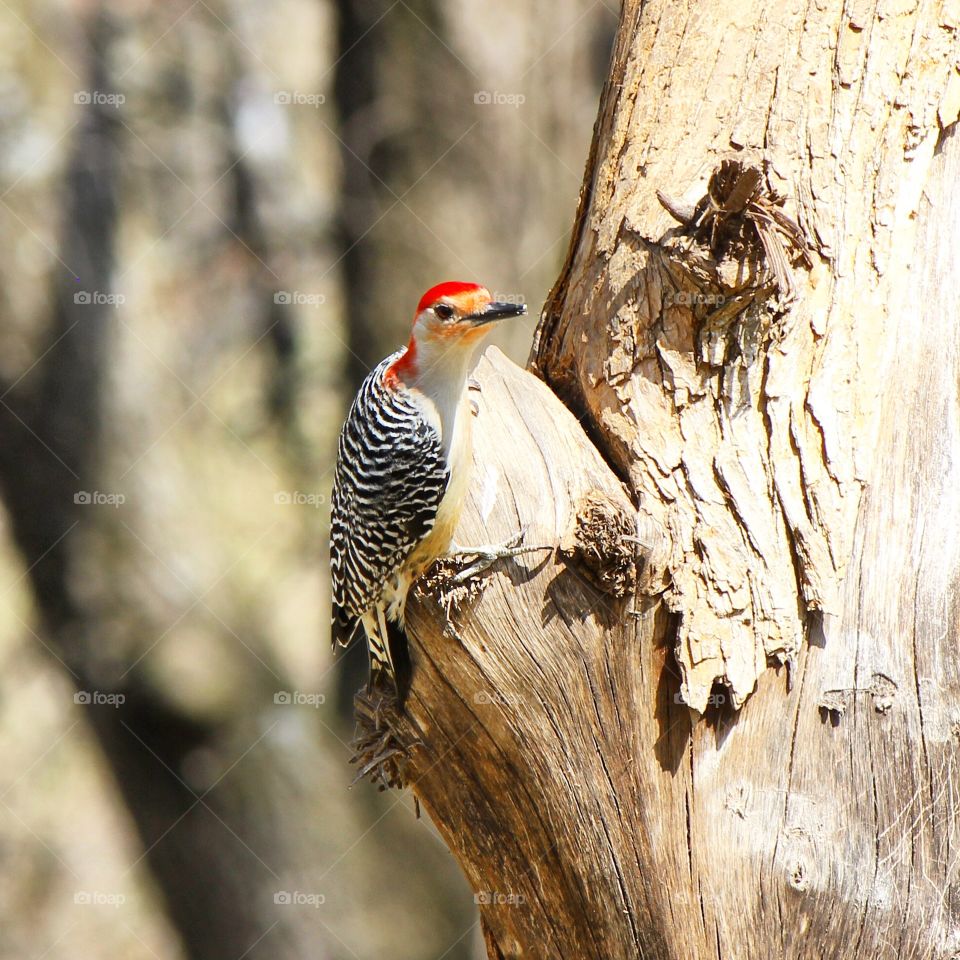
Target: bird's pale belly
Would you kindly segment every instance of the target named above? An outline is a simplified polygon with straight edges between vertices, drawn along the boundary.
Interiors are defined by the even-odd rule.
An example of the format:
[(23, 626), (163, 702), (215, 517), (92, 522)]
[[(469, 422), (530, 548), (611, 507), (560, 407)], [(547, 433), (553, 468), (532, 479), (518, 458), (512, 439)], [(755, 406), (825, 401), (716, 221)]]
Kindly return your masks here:
[(449, 547), (460, 518), (469, 483), (469, 469), (461, 469), (453, 472), (451, 481), (438, 509), (436, 520), (431, 531), (411, 554), (408, 562), (414, 579), (421, 574), (432, 562), (446, 553)]
[(472, 465), (471, 412), (465, 403), (456, 420), (450, 456), (450, 481), (438, 508), (434, 525), (430, 532), (413, 550), (394, 581), (385, 586), (384, 596), (389, 608), (402, 619), (405, 600), (410, 587), (434, 561), (446, 554), (458, 525), (469, 486)]
[(435, 522), (431, 531), (413, 551), (409, 560), (410, 567), (415, 571), (413, 579), (420, 575), (433, 561), (446, 553), (460, 519), (469, 486), (472, 463), (472, 449), (471, 438), (472, 416), (468, 406), (464, 402), (456, 419), (450, 455), (450, 478), (447, 489), (439, 506)]

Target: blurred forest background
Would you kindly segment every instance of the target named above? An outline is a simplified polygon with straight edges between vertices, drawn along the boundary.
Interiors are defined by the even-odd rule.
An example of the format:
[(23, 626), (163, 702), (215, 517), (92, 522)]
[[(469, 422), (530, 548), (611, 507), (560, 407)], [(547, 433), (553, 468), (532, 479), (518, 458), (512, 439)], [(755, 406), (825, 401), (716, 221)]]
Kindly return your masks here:
[(284, 960), (288, 958), (469, 958), (482, 956), (472, 893), (427, 818), (415, 819), (411, 797), (350, 785), (351, 698), (366, 670), (360, 650), (334, 665), (328, 643), (327, 505), (337, 429), (357, 383), (377, 360), (403, 343), (418, 295), (440, 279), (469, 279), (530, 303), (530, 317), (499, 333), (504, 350), (524, 363), (537, 313), (565, 252), (618, 12), (614, 0), (453, 0), (234, 0), (91, 2), (0, 0), (0, 310), (0, 957), (21, 960)]

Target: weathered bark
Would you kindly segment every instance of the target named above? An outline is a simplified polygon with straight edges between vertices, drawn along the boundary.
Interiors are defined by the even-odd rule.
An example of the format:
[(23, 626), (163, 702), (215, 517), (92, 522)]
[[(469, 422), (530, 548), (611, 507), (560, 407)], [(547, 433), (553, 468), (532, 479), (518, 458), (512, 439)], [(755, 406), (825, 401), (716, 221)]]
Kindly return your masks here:
[[(651, 705), (660, 699), (667, 737), (681, 747), (686, 709), (668, 705), (668, 689), (660, 688), (664, 652), (637, 640), (638, 615), (621, 586), (632, 565), (636, 546), (622, 536), (635, 534), (635, 512), (624, 489), (570, 414), (540, 381), (490, 351), (476, 373), (482, 386), (475, 443), (478, 474), (461, 534), (465, 543), (504, 538), (527, 524), (529, 543), (564, 544), (571, 561), (556, 560), (551, 552), (527, 557), (484, 579), (480, 592), (439, 588), (445, 614), (411, 603), (409, 632), (423, 640), (413, 649), (414, 683), (407, 711), (425, 748), (413, 752), (408, 773), (420, 798), (460, 859), (478, 896), (488, 933), (504, 956), (516, 956), (521, 945), (532, 956), (617, 956), (604, 926), (618, 926), (623, 894), (611, 894), (626, 881), (633, 902), (643, 879), (636, 870), (617, 861), (630, 836), (645, 837), (635, 821), (650, 814), (639, 801), (631, 770), (642, 739), (638, 722), (658, 727)], [(596, 510), (605, 518), (584, 530), (594, 541), (578, 546), (574, 530), (576, 515)], [(597, 860), (598, 851), (611, 845), (616, 855)], [(591, 555), (601, 560), (598, 570), (582, 559)], [(625, 804), (621, 817), (613, 812), (616, 803)]]
[[(409, 777), (477, 890), (491, 893), (482, 911), (490, 957), (950, 957), (960, 950), (954, 783), (960, 692), (955, 656), (960, 614), (958, 339), (957, 327), (960, 142), (951, 133), (960, 103), (956, 12), (935, 3), (906, 9), (704, 4), (625, 4), (567, 263), (544, 311), (532, 362), (551, 389), (496, 360), (482, 368), (476, 488), (457, 540), (490, 539), (528, 523), (530, 542), (561, 543), (567, 551), (498, 568), (462, 603), (438, 580), (429, 603), (411, 605), (415, 676), (408, 718), (423, 744), (412, 752)], [(744, 221), (712, 238), (679, 228), (656, 197), (658, 190), (693, 208), (721, 161), (732, 157), (761, 170), (761, 200), (779, 192), (814, 252), (809, 266), (794, 260), (790, 296), (774, 280), (770, 249)], [(619, 597), (626, 528), (638, 527), (637, 581), (632, 597)], [(570, 530), (579, 512), (586, 545), (571, 546)]]

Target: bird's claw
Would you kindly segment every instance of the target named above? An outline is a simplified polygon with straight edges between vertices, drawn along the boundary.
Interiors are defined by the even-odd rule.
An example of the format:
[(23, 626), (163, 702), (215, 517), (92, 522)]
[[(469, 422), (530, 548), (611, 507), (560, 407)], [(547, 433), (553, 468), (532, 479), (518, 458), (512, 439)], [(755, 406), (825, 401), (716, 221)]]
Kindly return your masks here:
[(545, 545), (522, 545), (528, 528), (524, 526), (516, 533), (500, 544), (488, 544), (468, 547), (455, 545), (449, 555), (453, 558), (474, 558), (472, 563), (460, 571), (451, 578), (454, 584), (463, 584), (486, 570), (499, 559), (510, 558), (532, 552), (553, 549)]

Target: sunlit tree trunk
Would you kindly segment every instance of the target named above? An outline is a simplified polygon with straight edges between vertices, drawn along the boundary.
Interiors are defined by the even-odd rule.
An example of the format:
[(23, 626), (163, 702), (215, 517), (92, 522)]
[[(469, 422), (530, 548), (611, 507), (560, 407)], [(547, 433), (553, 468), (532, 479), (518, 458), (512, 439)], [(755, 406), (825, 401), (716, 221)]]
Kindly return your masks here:
[[(602, 101), (569, 256), (542, 317), (529, 373), (494, 356), (481, 367), (476, 482), (458, 540), (496, 539), (529, 524), (528, 540), (560, 549), (503, 564), (467, 593), (436, 577), (410, 608), (415, 677), (402, 735), (414, 742), (405, 774), (477, 890), (489, 953), (493, 958), (947, 958), (960, 951), (955, 773), (960, 713), (957, 645), (960, 622), (960, 453), (957, 238), (960, 234), (957, 12), (940, 3), (891, 9), (825, 4), (628, 3)], [(727, 186), (713, 180), (713, 204), (698, 204), (724, 160), (740, 163)]]

